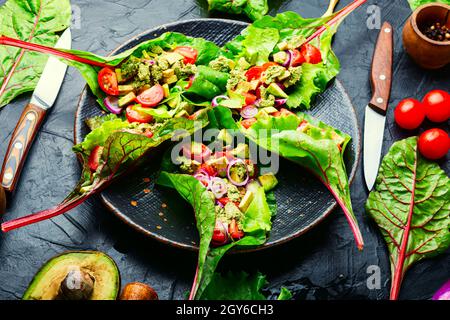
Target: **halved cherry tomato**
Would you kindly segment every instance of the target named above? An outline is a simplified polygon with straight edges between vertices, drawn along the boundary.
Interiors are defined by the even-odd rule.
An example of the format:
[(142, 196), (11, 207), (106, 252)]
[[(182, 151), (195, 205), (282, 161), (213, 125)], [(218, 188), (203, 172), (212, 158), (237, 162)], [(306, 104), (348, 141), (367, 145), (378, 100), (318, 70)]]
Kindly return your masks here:
[(426, 111), (426, 116), (430, 121), (437, 122), (443, 122), (447, 121), (450, 117), (450, 94), (445, 91), (441, 90), (432, 90), (426, 94), (422, 101)]
[(136, 102), (140, 104), (144, 107), (153, 107), (157, 105), (163, 100), (164, 96), (164, 90), (162, 86), (158, 84), (155, 85), (139, 94), (136, 98)]
[(239, 229), (238, 225), (235, 219), (233, 219), (230, 224), (229, 227), (229, 233), (233, 240), (238, 240), (244, 237), (244, 235), (245, 235), (243, 231)]
[(306, 62), (305, 57), (301, 54), (299, 50), (295, 49), (294, 49), (292, 50), (291, 51), (291, 60), (290, 64), (292, 67), (296, 67)]
[(184, 63), (187, 64), (193, 64), (196, 62), (198, 55), (198, 51), (195, 49), (191, 47), (187, 46), (180, 46), (176, 48), (175, 47), (174, 52), (178, 53), (184, 57)]
[(150, 129), (146, 129), (148, 130), (145, 130), (144, 135), (149, 138), (151, 138), (155, 135), (154, 134)]
[(320, 50), (316, 47), (308, 43), (301, 46), (300, 51), (301, 54), (304, 58), (307, 63), (314, 64), (320, 63), (322, 60), (322, 58)]
[(94, 172), (96, 171), (99, 165), (101, 155), (103, 151), (104, 147), (100, 146), (97, 146), (93, 148), (88, 159), (88, 165), (91, 171)]
[(251, 118), (243, 120), (242, 119), (241, 124), (242, 126), (247, 129), (249, 128), (257, 121), (256, 118)]
[(151, 115), (145, 114), (141, 112), (137, 111), (133, 108), (135, 106), (130, 106), (126, 108), (126, 117), (128, 121), (128, 122), (133, 123), (133, 122), (144, 123), (148, 123), (152, 121), (153, 119), (153, 117)]
[(423, 121), (425, 117), (425, 109), (421, 102), (411, 98), (400, 101), (394, 111), (394, 117), (397, 124), (402, 128), (411, 130), (419, 127)]
[(245, 101), (246, 106), (251, 105), (253, 105), (255, 102), (257, 98), (256, 95), (249, 93), (244, 93)]
[(246, 71), (245, 76), (246, 76), (248, 81), (256, 80), (260, 79), (261, 75), (264, 70), (263, 70), (262, 66), (256, 66), (252, 67)]
[(418, 141), (418, 147), (421, 154), (425, 157), (429, 159), (434, 160), (444, 157), (448, 152), (450, 148), (450, 139), (447, 133), (443, 129), (434, 128), (426, 131), (421, 134)]
[(231, 202), (235, 204), (237, 206), (239, 206), (239, 203), (237, 202), (232, 202), (228, 197), (224, 197), (216, 200), (224, 206), (228, 203)]
[(118, 84), (116, 73), (112, 69), (108, 67), (103, 67), (98, 74), (98, 82), (101, 89), (103, 91), (109, 95), (115, 96), (119, 95)]
[(200, 169), (204, 170), (209, 176), (215, 176), (217, 175), (217, 171), (211, 166), (205, 163), (202, 163), (200, 167)]
[(262, 70), (265, 71), (270, 67), (273, 66), (278, 66), (279, 64), (275, 62), (268, 62), (262, 65)]
[(219, 246), (223, 245), (227, 243), (229, 239), (228, 234), (227, 226), (227, 225), (220, 222), (216, 220), (215, 228), (214, 229), (212, 239), (212, 244), (215, 246)]

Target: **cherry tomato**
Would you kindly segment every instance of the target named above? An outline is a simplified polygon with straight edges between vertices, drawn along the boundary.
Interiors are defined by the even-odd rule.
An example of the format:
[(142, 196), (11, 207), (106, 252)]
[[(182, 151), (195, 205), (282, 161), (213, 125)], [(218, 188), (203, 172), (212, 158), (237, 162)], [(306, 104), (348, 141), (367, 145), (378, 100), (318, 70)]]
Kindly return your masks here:
[(205, 163), (202, 163), (200, 167), (200, 169), (204, 170), (209, 176), (215, 176), (217, 175), (217, 171), (211, 166)]
[(421, 134), (418, 141), (418, 147), (421, 154), (425, 157), (429, 159), (434, 160), (444, 157), (447, 153), (450, 148), (450, 139), (448, 135), (443, 129), (434, 128), (426, 131)]
[(96, 171), (99, 165), (101, 156), (102, 153), (104, 148), (101, 146), (98, 146), (94, 147), (88, 159), (88, 165), (91, 171), (94, 172)]
[(290, 51), (291, 53), (291, 60), (290, 64), (292, 67), (296, 67), (306, 62), (305, 57), (301, 54), (299, 50), (295, 49), (294, 49)]
[(244, 235), (245, 235), (243, 231), (239, 229), (238, 225), (235, 219), (233, 219), (230, 224), (229, 227), (229, 233), (233, 240), (238, 240), (244, 237)]
[[(182, 153), (185, 157), (196, 161), (202, 163), (207, 160), (208, 160), (211, 155), (211, 151), (206, 145), (199, 143), (189, 143), (182, 146)], [(194, 149), (194, 146), (199, 146), (197, 145), (201, 145), (201, 151)]]
[(433, 90), (426, 94), (422, 101), (426, 111), (426, 115), (429, 120), (435, 122), (443, 122), (447, 121), (450, 117), (450, 94), (445, 91), (441, 90)]
[[(233, 201), (231, 201), (228, 197), (224, 197), (216, 200), (224, 206), (228, 203)], [(237, 206), (239, 206), (239, 203), (238, 202), (234, 202), (233, 203)]]
[(257, 121), (256, 118), (251, 118), (243, 120), (242, 119), (241, 124), (242, 126), (247, 129), (249, 128)]
[(130, 106), (126, 108), (126, 117), (128, 121), (128, 122), (133, 123), (133, 122), (144, 123), (148, 123), (152, 121), (153, 119), (153, 117), (151, 115), (145, 114), (141, 112), (137, 111), (133, 108), (135, 106)]
[(300, 51), (301, 55), (305, 58), (306, 63), (315, 64), (322, 62), (322, 58), (320, 50), (316, 47), (308, 43), (301, 46)]
[(191, 47), (187, 46), (180, 46), (176, 48), (173, 51), (183, 56), (184, 58), (184, 60), (183, 60), (185, 64), (193, 64), (196, 62), (198, 55), (198, 51), (195, 49)]
[(146, 129), (148, 130), (145, 130), (144, 135), (149, 138), (151, 138), (155, 135), (154, 134), (150, 129)]
[(245, 101), (246, 106), (251, 105), (253, 105), (255, 102), (257, 98), (256, 95), (249, 93), (244, 93)]
[(245, 76), (246, 76), (248, 81), (256, 80), (260, 79), (263, 69), (261, 66), (256, 66), (252, 67), (246, 71)]
[(115, 96), (119, 95), (118, 84), (116, 73), (110, 68), (106, 67), (102, 69), (101, 69), (99, 73), (98, 74), (98, 82), (101, 89), (103, 91), (109, 95)]
[(402, 128), (412, 130), (410, 129), (415, 129), (419, 127), (423, 121), (425, 117), (425, 109), (421, 102), (411, 98), (401, 100), (394, 111), (394, 117), (397, 124)]
[(164, 90), (162, 86), (158, 84), (155, 85), (139, 94), (136, 98), (136, 102), (140, 104), (144, 107), (153, 107), (157, 105), (163, 100), (164, 96)]

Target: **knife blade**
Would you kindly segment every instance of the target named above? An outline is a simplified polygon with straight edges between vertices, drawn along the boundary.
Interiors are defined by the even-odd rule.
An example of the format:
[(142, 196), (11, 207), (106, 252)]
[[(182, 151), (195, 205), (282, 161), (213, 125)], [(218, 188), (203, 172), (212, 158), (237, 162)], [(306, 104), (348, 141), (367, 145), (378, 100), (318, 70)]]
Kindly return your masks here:
[[(32, 95), (30, 102), (24, 109), (14, 130), (5, 156), (0, 176), (2, 186), (8, 193), (12, 193), (15, 189), (28, 152), (39, 129), (44, 119), (46, 113), (53, 105), (59, 92), (61, 86), (68, 66), (55, 57), (49, 57), (36, 87)], [(55, 47), (66, 49), (71, 49), (71, 34), (70, 29), (66, 29), (58, 40)]]
[(381, 28), (377, 41), (373, 57), (370, 78), (373, 96), (365, 110), (364, 137), (364, 146), (363, 157), (365, 181), (369, 191), (372, 189), (375, 183), (380, 163), (384, 133), (386, 119), (385, 119), (390, 96), (392, 79), (393, 51), (393, 31), (392, 27), (388, 22), (384, 22)]

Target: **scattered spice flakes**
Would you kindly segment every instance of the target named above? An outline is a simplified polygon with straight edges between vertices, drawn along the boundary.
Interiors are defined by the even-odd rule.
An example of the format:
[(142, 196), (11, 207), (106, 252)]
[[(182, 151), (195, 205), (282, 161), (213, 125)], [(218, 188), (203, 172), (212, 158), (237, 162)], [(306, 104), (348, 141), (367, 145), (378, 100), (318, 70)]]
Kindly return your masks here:
[(129, 203), (133, 206), (136, 207), (138, 204), (138, 202), (134, 200), (133, 200)]
[(196, 242), (195, 241), (191, 241), (191, 244), (196, 245)]
[(168, 222), (168, 219), (167, 218), (163, 218), (164, 223), (165, 222)]
[(143, 192), (147, 194), (151, 192), (151, 190), (149, 189), (144, 189)]
[(166, 203), (162, 203), (161, 207), (163, 208), (167, 208), (167, 204)]
[(162, 228), (162, 226), (158, 225), (155, 227), (159, 230), (163, 229)]
[(150, 178), (146, 177), (144, 179), (143, 177), (143, 181), (146, 183), (148, 183), (152, 180)]
[(165, 216), (163, 215), (165, 214), (161, 212), (160, 211), (158, 215), (161, 217)]

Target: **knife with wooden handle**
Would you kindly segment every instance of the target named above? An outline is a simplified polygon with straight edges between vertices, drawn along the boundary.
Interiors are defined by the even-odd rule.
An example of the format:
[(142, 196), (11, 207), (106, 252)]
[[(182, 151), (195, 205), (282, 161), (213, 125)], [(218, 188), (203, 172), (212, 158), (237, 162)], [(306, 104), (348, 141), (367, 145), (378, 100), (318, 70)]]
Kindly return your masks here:
[[(30, 103), (25, 107), (13, 133), (5, 156), (0, 177), (1, 177), (1, 184), (7, 193), (12, 193), (16, 187), (28, 153), (35, 137), (45, 117), (47, 110), (52, 107), (58, 94), (68, 66), (55, 57), (49, 57), (42, 74), (32, 96)], [(56, 45), (56, 47), (67, 49), (71, 49), (71, 36), (70, 29), (67, 29), (61, 36)]]
[(388, 106), (390, 96), (392, 80), (393, 52), (393, 31), (392, 27), (388, 22), (384, 22), (381, 28), (375, 48), (372, 63), (371, 74), (370, 78), (372, 90), (372, 97), (369, 103), (366, 107), (365, 113), (364, 136), (364, 148), (363, 157), (365, 181), (368, 189), (371, 190), (375, 183), (380, 162), (384, 134), (385, 122), (385, 118)]

